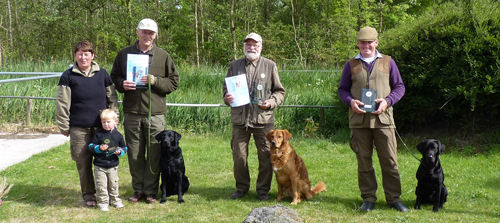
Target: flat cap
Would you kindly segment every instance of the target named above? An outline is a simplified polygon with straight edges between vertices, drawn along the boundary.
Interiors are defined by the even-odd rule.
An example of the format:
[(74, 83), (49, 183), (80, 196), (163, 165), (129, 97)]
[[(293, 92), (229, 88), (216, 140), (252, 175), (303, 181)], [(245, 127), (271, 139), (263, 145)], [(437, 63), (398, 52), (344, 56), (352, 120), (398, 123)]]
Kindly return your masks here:
[(362, 28), (361, 28), (357, 34), (357, 41), (373, 41), (377, 39), (378, 39), (378, 33), (375, 28), (374, 28), (367, 26)]

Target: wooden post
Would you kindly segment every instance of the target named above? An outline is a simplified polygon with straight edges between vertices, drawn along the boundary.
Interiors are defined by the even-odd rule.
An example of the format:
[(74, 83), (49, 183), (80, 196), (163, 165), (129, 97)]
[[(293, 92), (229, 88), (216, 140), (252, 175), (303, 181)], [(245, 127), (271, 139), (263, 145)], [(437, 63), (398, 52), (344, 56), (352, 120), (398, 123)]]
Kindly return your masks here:
[(31, 124), (31, 106), (32, 100), (33, 99), (29, 98), (27, 100), (27, 107), (26, 122), (26, 126), (30, 126)]
[(322, 131), (326, 130), (325, 129), (325, 108), (323, 107), (320, 108), (321, 116), (321, 121)]

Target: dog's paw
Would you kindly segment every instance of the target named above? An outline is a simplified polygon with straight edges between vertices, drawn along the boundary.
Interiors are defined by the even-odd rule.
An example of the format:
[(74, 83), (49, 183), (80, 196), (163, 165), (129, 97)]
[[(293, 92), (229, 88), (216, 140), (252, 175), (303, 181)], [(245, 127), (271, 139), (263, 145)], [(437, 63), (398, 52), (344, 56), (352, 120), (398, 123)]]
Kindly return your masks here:
[(186, 202), (182, 199), (177, 201), (179, 202), (177, 203), (182, 203)]
[(414, 209), (419, 210), (420, 210), (420, 205), (416, 205), (415, 204)]
[(166, 198), (165, 200), (163, 199), (159, 202), (162, 204), (166, 202)]
[(300, 201), (301, 203), (301, 199), (294, 199), (291, 203), (291, 205), (297, 205)]

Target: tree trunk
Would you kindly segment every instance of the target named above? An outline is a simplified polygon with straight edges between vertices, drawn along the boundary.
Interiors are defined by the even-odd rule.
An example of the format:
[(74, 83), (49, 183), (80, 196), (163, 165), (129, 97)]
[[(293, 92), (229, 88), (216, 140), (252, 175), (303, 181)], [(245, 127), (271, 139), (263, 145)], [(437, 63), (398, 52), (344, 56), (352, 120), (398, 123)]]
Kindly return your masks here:
[(195, 32), (196, 50), (196, 54), (197, 66), (199, 69), (200, 63), (199, 50), (199, 46), (198, 41), (199, 43), (198, 36), (198, 0), (194, 0), (195, 8)]
[(379, 0), (380, 4), (380, 18), (379, 29), (379, 33), (383, 32), (382, 31), (383, 21), (383, 5), (382, 0)]
[(10, 45), (10, 49), (9, 54), (10, 52), (10, 58), (9, 56), (11, 63), (13, 60), (13, 51), (14, 47), (13, 45), (12, 22), (12, 18), (11, 7), (10, 0), (7, 0), (8, 9), (9, 19), (9, 30)]
[(235, 0), (231, 0), (230, 20), (231, 32), (233, 40), (233, 48), (234, 60), (237, 60), (237, 56), (236, 41), (235, 27), (234, 22), (234, 10)]
[(269, 17), (269, 0), (265, 0), (264, 3), (264, 10), (263, 10), (264, 12), (263, 13), (264, 21), (263, 21), (266, 27), (267, 25), (268, 27)]
[(1, 39), (0, 42), (0, 69), (2, 66), (2, 48)]
[(304, 67), (302, 54), (300, 44), (299, 44), (297, 35), (296, 26), (294, 20), (294, 9), (293, 0), (291, 0), (291, 15), (292, 23), (294, 31), (294, 39), (298, 48), (299, 54), (299, 58), (301, 66)]
[[(204, 45), (204, 25), (203, 4), (203, 0), (199, 0), (200, 2), (200, 14), (201, 30), (201, 45), (202, 53), (203, 53), (205, 49)], [(202, 60), (205, 61), (203, 54), (202, 55)]]

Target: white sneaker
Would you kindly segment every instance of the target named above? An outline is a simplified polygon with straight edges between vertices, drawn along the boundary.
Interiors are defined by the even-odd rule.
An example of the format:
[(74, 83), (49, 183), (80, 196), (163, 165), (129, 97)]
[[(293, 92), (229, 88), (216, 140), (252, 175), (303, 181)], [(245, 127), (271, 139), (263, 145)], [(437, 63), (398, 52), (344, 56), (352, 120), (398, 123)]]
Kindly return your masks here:
[(108, 207), (100, 207), (100, 210), (105, 212), (109, 211)]
[(123, 203), (117, 203), (119, 204), (115, 204), (115, 208), (123, 208), (124, 207)]

